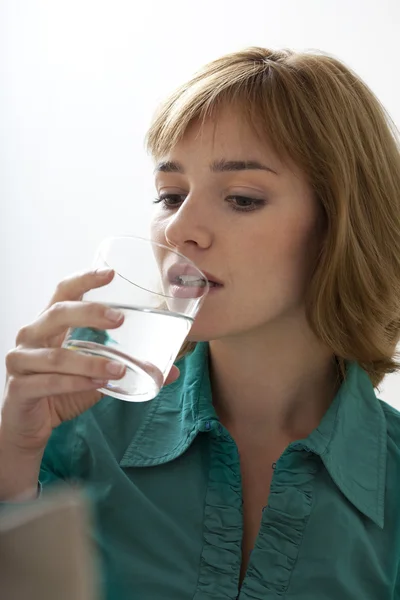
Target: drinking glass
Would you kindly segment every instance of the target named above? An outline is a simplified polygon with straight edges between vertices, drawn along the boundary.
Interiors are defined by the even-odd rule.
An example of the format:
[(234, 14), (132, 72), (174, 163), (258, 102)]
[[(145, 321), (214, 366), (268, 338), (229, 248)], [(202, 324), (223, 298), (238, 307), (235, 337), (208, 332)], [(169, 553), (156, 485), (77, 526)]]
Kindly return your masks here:
[(207, 278), (188, 258), (166, 246), (144, 238), (128, 236), (106, 238), (100, 245), (94, 264), (94, 269), (111, 268), (116, 272), (113, 280), (106, 286), (91, 290), (83, 296), (82, 301), (98, 302), (123, 312), (125, 317), (123, 324), (118, 329), (102, 330), (87, 327), (70, 329), (64, 342), (64, 347), (86, 354), (99, 356), (119, 362), (126, 366), (126, 373), (122, 379), (109, 382), (99, 390), (104, 394), (123, 400), (137, 402), (150, 400), (158, 394), (173, 364), (209, 289)]

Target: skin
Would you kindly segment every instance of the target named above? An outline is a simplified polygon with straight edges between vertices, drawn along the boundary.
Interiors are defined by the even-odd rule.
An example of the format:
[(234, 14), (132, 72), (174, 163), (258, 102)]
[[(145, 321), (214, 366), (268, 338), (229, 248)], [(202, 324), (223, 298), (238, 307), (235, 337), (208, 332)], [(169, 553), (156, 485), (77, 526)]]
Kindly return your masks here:
[[(292, 164), (279, 160), (267, 143), (260, 141), (235, 112), (226, 110), (218, 116), (218, 123), (208, 122), (201, 131), (195, 123), (180, 143), (162, 160), (181, 164), (180, 172), (166, 172), (165, 167), (156, 173), (157, 193), (168, 198), (156, 205), (152, 228), (153, 238), (180, 251), (224, 284), (208, 295), (191, 332), (191, 340), (210, 340), (210, 369), (214, 403), (221, 420), (234, 438), (240, 454), (243, 494), (243, 541), (242, 580), (259, 527), (262, 507), (267, 503), (271, 478), (271, 463), (276, 460), (290, 441), (306, 436), (319, 422), (336, 391), (337, 381), (331, 353), (311, 332), (305, 316), (305, 294), (322, 241), (319, 206), (304, 175)], [(80, 302), (85, 291), (110, 283), (113, 272), (87, 273), (61, 282), (47, 308), (36, 320), (18, 333), (16, 347), (7, 356), (7, 377), (0, 432), (0, 500), (31, 497), (35, 492), (41, 458), (51, 431), (63, 421), (75, 417), (97, 402), (101, 396), (96, 390), (104, 380), (121, 378), (123, 372), (112, 374), (108, 360), (80, 355), (62, 348), (61, 344), (69, 327), (117, 328), (123, 323), (123, 315), (109, 315), (105, 306)], [(257, 161), (269, 168), (238, 168), (237, 160), (248, 164)], [(173, 368), (167, 382), (175, 380), (179, 373)], [(225, 164), (230, 161), (237, 161), (228, 171)], [(241, 199), (237, 196), (256, 198), (256, 202)], [(248, 205), (250, 210), (233, 210)]]
[[(247, 416), (258, 421), (265, 414), (275, 413), (278, 420), (286, 421), (293, 413), (293, 405), (301, 402), (299, 395), (318, 397), (316, 386), (322, 385), (332, 368), (332, 353), (314, 335), (307, 322), (305, 310), (305, 294), (323, 242), (320, 208), (305, 177), (295, 165), (280, 160), (266, 142), (262, 143), (234, 111), (224, 110), (216, 123), (209, 121), (202, 127), (194, 123), (180, 143), (160, 160), (156, 168), (156, 189), (161, 202), (156, 203), (152, 221), (152, 237), (157, 241), (172, 247), (186, 255), (199, 267), (222, 282), (223, 286), (208, 295), (192, 328), (189, 340), (210, 340), (211, 365), (219, 403), (231, 418)], [(211, 166), (224, 161), (258, 162), (272, 170), (251, 168), (232, 171), (214, 172)], [(247, 402), (235, 402), (237, 397), (251, 396)], [(171, 172), (171, 163), (180, 168), (181, 172)], [(266, 391), (271, 400), (259, 399)], [(238, 197), (256, 198), (256, 203)], [(234, 210), (244, 206), (246, 210)]]
[[(304, 174), (288, 160), (281, 161), (267, 142), (261, 142), (236, 111), (224, 109), (216, 120), (192, 125), (180, 142), (157, 163), (155, 182), (158, 196), (164, 200), (156, 204), (152, 222), (152, 234), (155, 239), (180, 251), (199, 267), (222, 282), (223, 286), (208, 295), (190, 333), (191, 341), (208, 340), (210, 344), (210, 371), (214, 405), (221, 420), (236, 442), (240, 454), (244, 505), (244, 524), (242, 578), (259, 528), (262, 508), (267, 504), (272, 474), (271, 464), (276, 461), (290, 442), (305, 437), (316, 427), (337, 391), (338, 381), (332, 354), (312, 332), (306, 319), (305, 302), (306, 291), (323, 241), (323, 230), (320, 207)], [(231, 161), (261, 164), (269, 168), (215, 169)], [(170, 163), (179, 167), (179, 172), (172, 172)], [(255, 198), (257, 202), (241, 199), (237, 196)], [(234, 210), (243, 207), (251, 210)]]
[[(41, 460), (48, 440), (53, 430), (63, 422), (74, 418), (97, 403), (102, 396), (97, 390), (107, 381), (120, 379), (125, 374), (125, 367), (100, 357), (88, 356), (61, 347), (66, 334), (69, 328), (88, 327), (101, 330), (119, 328), (124, 320), (124, 315), (101, 304), (81, 301), (84, 294), (92, 289), (101, 287), (111, 282), (115, 273), (108, 269), (103, 271), (88, 272), (70, 277), (60, 282), (48, 306), (35, 320), (18, 332), (15, 348), (9, 352), (6, 358), (7, 377), (2, 406), (0, 433), (0, 501), (23, 500), (35, 497)], [(167, 385), (179, 376), (179, 370), (174, 366), (166, 380)]]

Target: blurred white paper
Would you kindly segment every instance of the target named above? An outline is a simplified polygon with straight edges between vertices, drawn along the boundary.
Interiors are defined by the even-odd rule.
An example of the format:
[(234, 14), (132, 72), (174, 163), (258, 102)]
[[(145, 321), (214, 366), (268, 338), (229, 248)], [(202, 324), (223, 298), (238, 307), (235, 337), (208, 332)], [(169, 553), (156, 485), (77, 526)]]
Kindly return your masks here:
[(80, 494), (76, 491), (62, 489), (45, 498), (26, 504), (0, 510), (0, 599), (5, 600), (99, 600), (92, 550), (87, 533), (90, 525), (87, 508)]

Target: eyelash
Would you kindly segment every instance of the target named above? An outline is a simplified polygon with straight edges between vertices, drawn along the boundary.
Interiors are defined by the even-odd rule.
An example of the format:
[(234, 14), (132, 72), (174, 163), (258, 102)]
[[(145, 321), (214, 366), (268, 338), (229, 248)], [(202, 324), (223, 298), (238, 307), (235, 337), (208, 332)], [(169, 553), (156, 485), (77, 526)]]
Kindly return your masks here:
[[(237, 205), (231, 204), (232, 211), (241, 212), (251, 212), (265, 205), (266, 201), (262, 199), (254, 198), (249, 197), (241, 195), (231, 195), (226, 198), (227, 201), (234, 199), (244, 200), (253, 203), (245, 207), (238, 207)], [(178, 207), (179, 203), (170, 205), (166, 202), (171, 199), (177, 199), (183, 202), (185, 196), (178, 194), (162, 194), (153, 201), (154, 204), (163, 204), (163, 208), (167, 210), (171, 210)]]

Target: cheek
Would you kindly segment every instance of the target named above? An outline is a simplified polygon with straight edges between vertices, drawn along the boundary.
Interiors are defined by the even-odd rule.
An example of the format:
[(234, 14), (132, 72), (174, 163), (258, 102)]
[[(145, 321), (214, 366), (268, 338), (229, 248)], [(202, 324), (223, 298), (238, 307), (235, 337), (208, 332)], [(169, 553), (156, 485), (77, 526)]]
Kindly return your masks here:
[(291, 264), (295, 268), (307, 264), (312, 261), (312, 251), (316, 246), (316, 229), (314, 219), (307, 218), (303, 215), (299, 215), (298, 218), (292, 218), (286, 222), (279, 223), (271, 232), (267, 245), (267, 250), (273, 259), (278, 262), (287, 264), (289, 269)]
[(165, 235), (165, 219), (161, 218), (159, 214), (157, 214), (152, 217), (150, 225), (150, 236), (151, 240), (165, 245), (166, 240)]
[(241, 279), (247, 289), (252, 289), (256, 297), (267, 297), (276, 299), (290, 296), (296, 298), (304, 293), (304, 289), (307, 283), (313, 262), (314, 249), (316, 246), (312, 228), (304, 223), (281, 223), (264, 229), (259, 232), (254, 232), (250, 244), (246, 249), (242, 248), (237, 260), (241, 267), (242, 275)]
[(173, 255), (164, 248), (164, 246), (169, 247), (165, 236), (165, 226), (164, 219), (155, 217), (151, 219), (150, 228), (150, 237), (151, 241), (155, 242), (162, 245), (163, 247), (160, 247), (156, 245), (153, 246), (153, 250), (154, 254), (159, 270), (163, 273), (172, 264), (173, 260)]
[(243, 252), (243, 256), (251, 256), (253, 264), (262, 271), (263, 264), (269, 268), (274, 268), (279, 269), (286, 265), (289, 269), (291, 265), (295, 266), (304, 261), (309, 249), (310, 229), (303, 224), (292, 222), (285, 223), (281, 222), (278, 223), (269, 223), (269, 227), (262, 227), (259, 231), (253, 230), (247, 250)]

